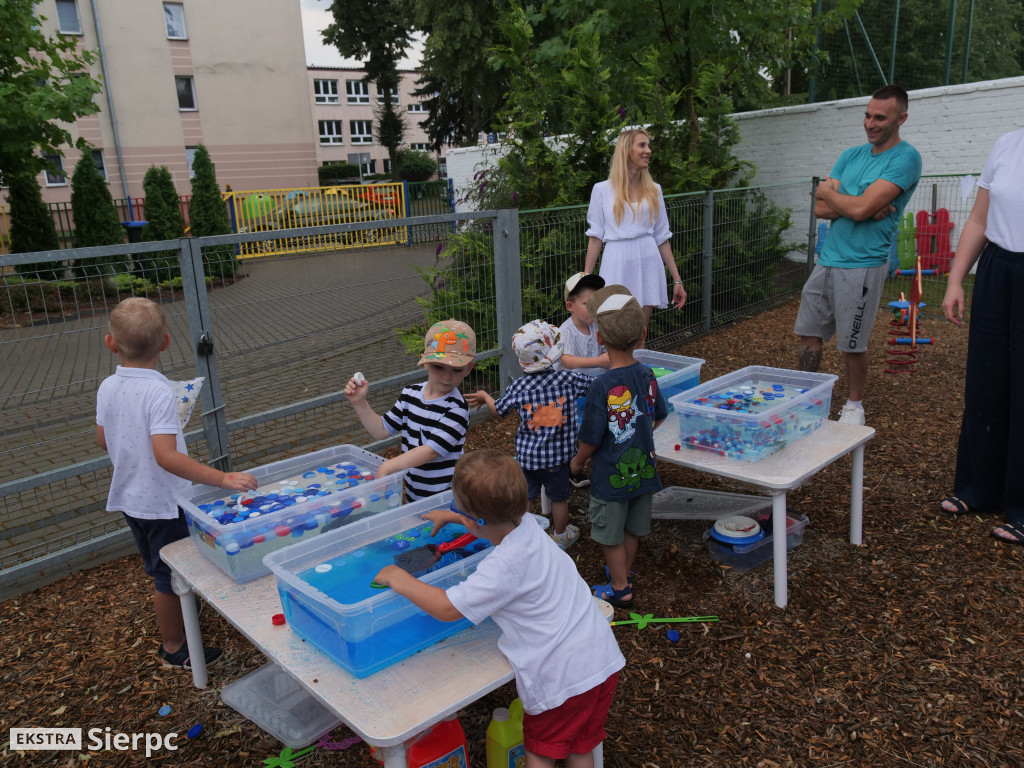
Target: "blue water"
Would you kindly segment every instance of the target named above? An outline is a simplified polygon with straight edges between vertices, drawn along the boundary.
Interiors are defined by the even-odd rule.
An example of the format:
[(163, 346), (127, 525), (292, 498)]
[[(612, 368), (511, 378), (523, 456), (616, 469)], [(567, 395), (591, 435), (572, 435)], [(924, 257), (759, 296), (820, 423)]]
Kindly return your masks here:
[[(298, 577), (340, 604), (351, 605), (383, 592), (370, 586), (373, 579), (383, 567), (394, 564), (396, 555), (407, 553), (430, 544), (440, 544), (452, 541), (468, 532), (462, 525), (445, 525), (436, 536), (429, 536), (433, 524), (423, 523), (397, 534), (370, 544), (357, 550), (345, 553), (299, 573)], [(462, 559), (462, 555), (457, 552), (443, 554), (431, 571)], [(478, 539), (464, 548), (471, 554), (490, 547), (490, 543), (484, 539)]]
[[(307, 595), (294, 592), (283, 586), (281, 592), (288, 620), (293, 629), (357, 677), (363, 677), (398, 661), (470, 626), (468, 619), (450, 623), (436, 620), (404, 601), (396, 601), (377, 608), (372, 601), (365, 611), (343, 616)], [(467, 529), (459, 525), (446, 525), (437, 536), (430, 537), (431, 523), (423, 523), (397, 534), (345, 553), (298, 573), (300, 579), (342, 605), (351, 605), (370, 598), (387, 594), (387, 590), (375, 589), (369, 585), (383, 566), (394, 564), (395, 556), (429, 544), (449, 542), (465, 534)], [(444, 554), (430, 570), (435, 570), (463, 558), (457, 551)], [(463, 548), (470, 554), (491, 547), (487, 540), (479, 539)]]

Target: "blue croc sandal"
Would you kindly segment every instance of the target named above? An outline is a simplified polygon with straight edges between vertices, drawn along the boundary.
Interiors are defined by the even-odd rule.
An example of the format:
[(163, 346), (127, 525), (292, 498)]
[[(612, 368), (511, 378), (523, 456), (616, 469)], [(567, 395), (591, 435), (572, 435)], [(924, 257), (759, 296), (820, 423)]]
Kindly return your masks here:
[[(594, 596), (608, 602), (615, 607), (625, 609), (633, 608), (633, 598), (630, 586), (623, 590), (614, 590), (609, 582), (608, 584), (596, 585), (592, 587)], [(624, 596), (629, 595), (628, 599)]]

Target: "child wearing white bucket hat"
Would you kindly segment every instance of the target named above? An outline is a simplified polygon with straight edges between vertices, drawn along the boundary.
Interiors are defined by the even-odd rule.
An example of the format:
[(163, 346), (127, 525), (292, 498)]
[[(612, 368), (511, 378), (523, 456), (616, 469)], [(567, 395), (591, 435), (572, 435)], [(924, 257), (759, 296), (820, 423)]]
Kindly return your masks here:
[(577, 398), (586, 395), (591, 378), (574, 371), (561, 370), (555, 365), (563, 351), (562, 336), (557, 328), (540, 320), (533, 320), (517, 330), (513, 336), (512, 346), (525, 375), (512, 381), (503, 395), (496, 400), (483, 390), (465, 396), (472, 407), (486, 406), (495, 415), (504, 416), (516, 408), (521, 422), (514, 439), (517, 458), (527, 481), (529, 499), (537, 499), (543, 487), (550, 500), (555, 542), (564, 550), (580, 537), (578, 526), (569, 525), (569, 463), (576, 451), (578, 423)]

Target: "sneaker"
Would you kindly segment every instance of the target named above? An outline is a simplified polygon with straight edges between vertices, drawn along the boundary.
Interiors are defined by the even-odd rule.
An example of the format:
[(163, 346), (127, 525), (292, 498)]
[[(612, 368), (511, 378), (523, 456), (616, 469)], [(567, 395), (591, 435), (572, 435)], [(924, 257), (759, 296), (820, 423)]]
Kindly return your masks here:
[(580, 536), (579, 527), (569, 524), (563, 534), (553, 533), (552, 537), (558, 547), (563, 550), (567, 549), (578, 540)]
[[(163, 665), (169, 667), (178, 668), (191, 669), (191, 661), (186, 642), (176, 653), (168, 653), (161, 643), (158, 654)], [(206, 664), (211, 665), (222, 657), (223, 653), (221, 649), (214, 647), (204, 647), (204, 653)]]
[(571, 484), (576, 488), (582, 488), (590, 486), (590, 479), (585, 473), (579, 472), (581, 473), (570, 474), (569, 479)]
[(839, 423), (865, 426), (865, 414), (864, 409), (855, 406), (851, 406), (847, 404), (841, 410), (837, 420)]

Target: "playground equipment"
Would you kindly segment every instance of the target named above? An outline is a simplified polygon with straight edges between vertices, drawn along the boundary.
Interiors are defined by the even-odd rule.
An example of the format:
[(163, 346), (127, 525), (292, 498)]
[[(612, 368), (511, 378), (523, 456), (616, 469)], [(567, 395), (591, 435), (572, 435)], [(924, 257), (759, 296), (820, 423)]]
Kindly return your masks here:
[[(890, 329), (890, 347), (887, 354), (885, 372), (893, 374), (916, 372), (918, 345), (933, 345), (933, 338), (918, 336), (920, 326), (919, 310), (926, 305), (920, 301), (922, 293), (922, 276), (926, 274), (938, 275), (938, 269), (922, 270), (922, 256), (915, 258), (915, 270), (900, 269), (895, 272), (896, 277), (912, 276), (910, 299), (906, 299), (904, 293), (900, 292), (900, 299), (889, 303), (894, 316), (890, 323), (894, 328)], [(899, 349), (902, 345), (908, 349)]]

